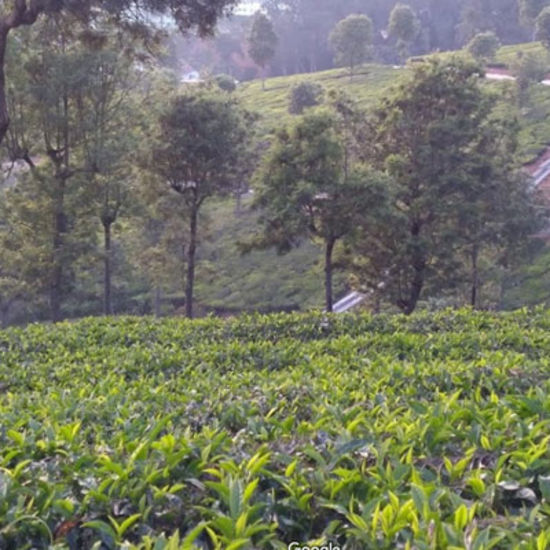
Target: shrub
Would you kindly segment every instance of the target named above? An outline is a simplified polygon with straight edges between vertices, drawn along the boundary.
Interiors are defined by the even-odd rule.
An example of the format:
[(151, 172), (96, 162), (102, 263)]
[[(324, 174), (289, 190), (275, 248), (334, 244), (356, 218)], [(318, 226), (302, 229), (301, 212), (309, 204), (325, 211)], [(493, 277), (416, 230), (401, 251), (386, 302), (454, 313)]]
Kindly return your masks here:
[(302, 82), (295, 85), (291, 90), (290, 95), (289, 112), (292, 114), (302, 114), (306, 108), (318, 105), (322, 102), (324, 93), (323, 87), (319, 84), (315, 82)]

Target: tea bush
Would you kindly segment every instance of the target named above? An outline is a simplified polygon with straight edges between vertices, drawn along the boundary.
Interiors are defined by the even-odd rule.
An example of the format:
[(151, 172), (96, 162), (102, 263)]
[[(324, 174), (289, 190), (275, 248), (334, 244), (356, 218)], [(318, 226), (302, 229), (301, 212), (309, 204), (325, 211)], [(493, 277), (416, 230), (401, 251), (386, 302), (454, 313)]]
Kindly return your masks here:
[(546, 549), (550, 542), (550, 313), (539, 310), (500, 314), (455, 311), (411, 316), (327, 316), (321, 314), (254, 316), (232, 320), (208, 319), (196, 321), (125, 318), (91, 319), (55, 325), (34, 325), (0, 332), (0, 548), (5, 549), (251, 549), (284, 549), (293, 541), (349, 549)]

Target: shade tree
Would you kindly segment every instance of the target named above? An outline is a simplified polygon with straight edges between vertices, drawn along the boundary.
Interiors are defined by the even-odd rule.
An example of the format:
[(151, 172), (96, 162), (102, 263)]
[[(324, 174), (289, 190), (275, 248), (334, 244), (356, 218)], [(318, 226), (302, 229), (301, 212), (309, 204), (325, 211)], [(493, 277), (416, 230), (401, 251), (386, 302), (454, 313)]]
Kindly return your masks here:
[(370, 49), (373, 39), (373, 25), (371, 19), (365, 15), (350, 15), (336, 24), (328, 39), (335, 56), (336, 63), (348, 67), (350, 72), (350, 78), (352, 78), (357, 65), (364, 63), (368, 58), (370, 53)]
[(256, 176), (256, 190), (255, 207), (259, 209), (262, 231), (250, 246), (259, 248), (275, 247), (279, 253), (286, 253), (300, 244), (303, 239), (309, 238), (322, 244), (323, 254), (325, 301), (326, 311), (331, 312), (333, 308), (333, 278), (335, 245), (354, 230), (359, 218), (377, 217), (385, 201), (384, 179), (381, 175), (365, 166), (355, 166), (353, 170), (345, 171), (345, 145), (338, 131), (338, 122), (334, 114), (326, 110), (307, 113), (291, 126), (280, 131)]
[(93, 0), (76, 1), (72, 0), (5, 0), (0, 7), (0, 143), (2, 142), (9, 125), (9, 117), (5, 92), (6, 81), (5, 72), (5, 59), (9, 34), (22, 27), (34, 25), (41, 16), (62, 17), (75, 19), (93, 28), (93, 19), (106, 18), (119, 24), (120, 28), (146, 38), (150, 30), (155, 27), (155, 16), (170, 15), (182, 31), (196, 28), (202, 34), (208, 34), (212, 32), (219, 17), (223, 16), (229, 8), (236, 4), (236, 0), (210, 0), (206, 2), (198, 2), (194, 0), (115, 0), (108, 2)]
[(397, 3), (392, 10), (390, 14), (388, 26), (389, 35), (397, 40), (397, 50), (402, 60), (406, 59), (411, 45), (418, 35), (420, 29), (419, 22), (415, 13), (411, 7), (407, 4)]
[(188, 223), (188, 233), (182, 240), (186, 246), (185, 308), (187, 317), (193, 317), (193, 296), (196, 252), (198, 243), (199, 213), (205, 202), (213, 197), (228, 196), (238, 187), (243, 176), (241, 167), (247, 165), (246, 160), (249, 153), (249, 122), (246, 114), (239, 106), (235, 99), (222, 92), (202, 89), (190, 90), (173, 98), (158, 120), (158, 125), (148, 161), (148, 169), (163, 180), (170, 190), (183, 198), (183, 213)]
[(467, 45), (467, 49), (470, 54), (479, 61), (487, 62), (494, 58), (500, 45), (500, 41), (493, 31), (485, 31), (487, 32), (477, 33)]
[[(431, 60), (416, 67), (411, 77), (386, 99), (371, 122), (374, 135), (370, 145), (364, 147), (364, 154), (378, 169), (386, 171), (392, 182), (392, 207), (387, 216), (387, 222), (378, 227), (376, 233), (366, 232), (357, 242), (357, 253), (361, 261), (355, 275), (369, 288), (383, 288), (386, 298), (407, 314), (413, 312), (427, 287), (440, 290), (456, 286), (462, 263), (463, 243), (461, 239), (460, 213), (473, 212), (479, 213), (496, 197), (483, 190), (488, 181), (482, 175), (489, 174), (502, 176), (497, 164), (503, 159), (493, 151), (489, 152), (486, 136), (500, 135), (500, 130), (493, 132), (492, 109), (494, 101), (481, 87), (482, 72), (476, 64), (458, 58), (447, 61)], [(495, 192), (504, 201), (507, 193), (505, 186), (498, 186)], [(473, 186), (472, 197), (464, 193)]]
[(278, 38), (274, 30), (271, 20), (263, 12), (257, 12), (254, 17), (248, 38), (248, 52), (253, 61), (262, 69), (262, 88), (265, 89), (265, 69), (268, 63), (275, 54), (278, 42)]

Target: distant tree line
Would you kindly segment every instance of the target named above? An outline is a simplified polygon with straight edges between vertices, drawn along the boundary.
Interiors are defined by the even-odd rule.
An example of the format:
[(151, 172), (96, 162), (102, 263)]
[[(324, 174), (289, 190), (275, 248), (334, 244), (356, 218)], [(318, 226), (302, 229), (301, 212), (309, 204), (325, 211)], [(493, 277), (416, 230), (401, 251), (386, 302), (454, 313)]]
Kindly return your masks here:
[[(273, 76), (317, 71), (332, 68), (342, 60), (342, 49), (334, 44), (335, 37), (331, 38), (338, 24), (349, 16), (360, 15), (368, 17), (371, 24), (369, 32), (369, 58), (377, 62), (392, 63), (402, 62), (407, 55), (418, 55), (436, 51), (456, 50), (466, 46), (478, 33), (491, 33), (503, 45), (533, 40), (537, 16), (550, 4), (545, 0), (404, 0), (344, 0), (337, 2), (330, 0), (263, 0), (263, 9), (277, 39), (277, 46), (268, 64), (268, 75)], [(204, 68), (212, 73), (228, 73), (242, 81), (258, 76), (258, 67), (266, 67), (262, 63), (256, 64), (249, 54), (250, 30), (255, 21), (242, 17), (236, 17), (223, 23), (216, 38), (207, 42), (191, 38), (185, 40), (175, 36), (171, 46), (189, 66)]]

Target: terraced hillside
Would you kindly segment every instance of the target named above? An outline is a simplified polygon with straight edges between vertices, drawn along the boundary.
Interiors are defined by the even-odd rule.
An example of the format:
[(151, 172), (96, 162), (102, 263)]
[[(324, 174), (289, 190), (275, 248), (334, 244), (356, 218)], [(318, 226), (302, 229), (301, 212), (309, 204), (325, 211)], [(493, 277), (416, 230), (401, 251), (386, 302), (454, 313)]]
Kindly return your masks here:
[[(265, 92), (259, 80), (240, 85), (238, 95), (248, 109), (259, 114), (259, 136), (268, 137), (273, 131), (291, 120), (293, 116), (288, 113), (289, 95), (291, 89), (297, 82), (312, 81), (320, 83), (328, 95), (331, 91), (342, 90), (357, 101), (358, 105), (366, 109), (375, 107), (378, 103), (391, 88), (398, 85), (407, 74), (407, 69), (385, 65), (367, 64), (362, 67), (351, 80), (347, 69), (337, 69), (314, 73), (267, 79)], [(550, 143), (550, 86), (538, 86), (531, 89), (529, 100), (519, 107), (515, 98), (515, 88), (512, 82), (491, 82), (491, 86), (498, 91), (499, 87), (503, 99), (500, 107), (506, 115), (517, 116), (520, 122), (520, 140), (521, 157), (524, 162), (529, 162), (545, 151)], [(500, 48), (494, 61), (505, 66), (511, 66), (518, 56), (527, 54), (544, 55), (545, 49), (540, 42), (529, 42)], [(444, 58), (465, 54), (459, 51), (434, 54)]]
[(32, 326), (0, 332), (0, 548), (139, 549), (284, 549), (291, 541), (351, 549), (546, 549), (550, 540), (550, 312), (540, 311), (497, 315), (449, 311), (435, 315), (359, 317), (286, 316), (250, 317), (227, 321), (212, 319), (194, 322), (127, 318)]
[(256, 81), (244, 83), (239, 87), (239, 96), (245, 106), (250, 110), (259, 114), (260, 134), (268, 134), (291, 120), (293, 116), (288, 113), (289, 93), (294, 85), (305, 81), (312, 82), (317, 82), (322, 85), (327, 95), (332, 91), (342, 90), (355, 99), (359, 105), (365, 108), (374, 107), (388, 89), (398, 84), (400, 79), (406, 71), (402, 68), (385, 65), (366, 64), (351, 79), (346, 69), (336, 69), (318, 72), (271, 78), (266, 80), (266, 87), (264, 91), (260, 81)]

